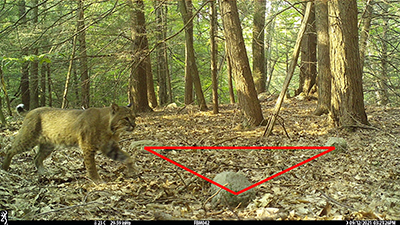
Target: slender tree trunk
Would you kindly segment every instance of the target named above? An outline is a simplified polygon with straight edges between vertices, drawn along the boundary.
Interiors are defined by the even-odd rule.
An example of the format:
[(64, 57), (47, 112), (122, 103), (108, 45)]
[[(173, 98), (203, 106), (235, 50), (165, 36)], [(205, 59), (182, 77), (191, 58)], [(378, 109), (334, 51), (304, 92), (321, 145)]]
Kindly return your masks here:
[(312, 6), (312, 2), (308, 2), (306, 6), (306, 9), (304, 15), (303, 20), (300, 27), (294, 48), (291, 61), (290, 60), (290, 65), (288, 69), (287, 75), (283, 84), (283, 87), (275, 105), (273, 112), (270, 119), (269, 118), (268, 123), (264, 132), (263, 136), (267, 134), (268, 137), (271, 134), (284, 99), (285, 95), (288, 95), (288, 90), (289, 84), (293, 76), (294, 71), (296, 67), (300, 51), (300, 48), (306, 28), (310, 15)]
[(300, 70), (299, 87), (296, 92), (296, 95), (303, 93), (307, 96), (316, 82), (316, 54), (317, 38), (315, 28), (315, 8), (313, 3), (311, 11), (309, 20), (307, 26), (306, 32), (304, 35), (301, 48), (301, 63)]
[(48, 64), (44, 62), (43, 62), (41, 66), (40, 72), (40, 106), (42, 107), (46, 105), (46, 78), (47, 68)]
[(189, 92), (191, 92), (190, 83), (190, 79), (192, 79), (196, 94), (199, 107), (201, 111), (207, 110), (207, 106), (202, 89), (199, 75), (198, 70), (196, 63), (195, 57), (193, 37), (193, 23), (190, 19), (192, 16), (192, 4), (191, 0), (181, 0), (180, 5), (182, 17), (185, 24), (190, 23), (185, 29), (185, 77), (187, 77), (187, 82), (184, 89), (188, 88), (188, 90), (185, 90), (185, 96), (188, 94), (187, 101), (185, 97), (185, 104), (190, 104), (189, 99)]
[[(21, 74), (21, 100), (23, 105), (24, 103), (24, 108), (28, 110), (29, 110), (30, 106), (30, 100), (29, 69), (29, 62), (25, 61), (23, 63), (22, 61)], [(21, 0), (18, 2), (19, 8), (19, 15), (22, 19), (21, 20), (22, 27), (26, 27), (26, 14), (25, 16), (26, 9), (25, 0)], [(27, 47), (23, 47), (21, 53), (22, 56), (26, 56), (29, 55), (29, 50)]]
[(256, 125), (260, 125), (263, 120), (261, 108), (254, 85), (253, 77), (252, 76), (244, 42), (236, 1), (234, 0), (221, 0), (221, 12), (224, 29), (225, 39), (228, 49), (228, 53), (232, 62), (232, 72), (235, 78), (236, 87), (237, 91), (239, 106), (248, 120), (249, 124)]
[(330, 110), (331, 104), (331, 75), (330, 66), (329, 43), (329, 38), (328, 15), (328, 0), (315, 0), (316, 23), (318, 58), (318, 104), (316, 109), (314, 113), (316, 115), (328, 114)]
[[(390, 29), (388, 23), (388, 19), (389, 18), (385, 17), (381, 20), (383, 20), (382, 27), (382, 34), (381, 41), (382, 45), (381, 50), (381, 55), (380, 59), (381, 65), (381, 72), (377, 79), (377, 86), (378, 90), (376, 91), (377, 101), (378, 105), (386, 106), (389, 102), (388, 91), (388, 83), (389, 81), (387, 67), (388, 69), (388, 45), (387, 47), (388, 39), (387, 31)], [(385, 15), (388, 14), (389, 10), (389, 6), (387, 3), (383, 2), (380, 4), (382, 8)]]
[(75, 35), (73, 39), (72, 47), (72, 51), (71, 58), (69, 63), (68, 72), (67, 72), (65, 84), (64, 89), (63, 98), (61, 108), (65, 109), (66, 108), (68, 107), (68, 101), (67, 97), (70, 87), (71, 76), (74, 62), (75, 55), (76, 45), (77, 36)]
[(372, 19), (373, 9), (374, 0), (368, 0), (367, 3), (366, 7), (361, 19), (362, 23), (360, 35), (360, 53), (361, 69), (363, 70), (365, 58), (365, 54), (368, 40), (369, 36), (369, 32), (371, 24)]
[(230, 54), (228, 53), (229, 49), (225, 40), (226, 61), (227, 65), (228, 84), (229, 95), (230, 99), (230, 103), (233, 104), (235, 103), (235, 97), (233, 85), (232, 67), (232, 61), (230, 57)]
[(131, 37), (133, 41), (133, 53), (134, 51), (133, 62), (131, 68), (129, 91), (128, 94), (130, 101), (134, 106), (137, 112), (147, 112), (152, 110), (149, 106), (148, 100), (147, 89), (147, 74), (146, 70), (147, 64), (146, 59), (143, 57), (148, 49), (146, 37), (145, 18), (144, 11), (144, 4), (142, 0), (128, 0), (128, 2), (131, 7), (130, 16), (131, 14)]
[(76, 35), (78, 35), (77, 40), (78, 38), (79, 45), (78, 50), (80, 58), (80, 63), (81, 85), (81, 106), (85, 108), (89, 108), (90, 104), (90, 80), (88, 72), (87, 60), (86, 37), (85, 25), (84, 10), (83, 0), (79, 0), (78, 3), (78, 20), (77, 25), (79, 33)]
[(211, 0), (210, 3), (210, 33), (211, 55), (211, 70), (212, 84), (213, 106), (213, 113), (215, 114), (219, 113), (218, 98), (218, 91), (217, 70), (217, 54), (218, 52), (217, 45), (215, 37), (217, 33), (217, 13), (216, 9), (215, 0)]
[[(37, 59), (34, 59), (31, 63), (31, 73), (30, 86), (31, 84), (30, 91), (31, 89), (30, 109), (38, 108), (39, 104), (39, 63)], [(38, 20), (38, 0), (34, 0), (32, 1), (33, 7), (33, 12), (32, 25), (30, 26), (37, 26)], [(34, 46), (32, 50), (32, 54), (36, 56), (40, 55), (39, 54), (39, 50), (37, 46)]]
[(332, 117), (336, 126), (351, 127), (358, 124), (368, 124), (367, 118), (364, 107), (364, 103), (362, 81), (362, 75), (359, 51), (357, 20), (357, 0), (331, 0), (329, 5), (329, 21), (330, 27), (329, 31), (330, 45), (330, 63), (333, 81), (332, 90)]
[(50, 106), (51, 107), (53, 102), (51, 101), (53, 100), (52, 95), (52, 89), (51, 72), (51, 68), (49, 63), (46, 68), (47, 70), (46, 74), (47, 76), (47, 82), (48, 98), (48, 106)]
[[(158, 91), (159, 103), (162, 106), (166, 105), (169, 101), (169, 95), (170, 93), (167, 88), (168, 73), (167, 54), (167, 44), (168, 43), (164, 42), (160, 44), (156, 52), (157, 56), (157, 72), (159, 92)], [(167, 13), (166, 15), (167, 5), (163, 3), (165, 2), (155, 1), (155, 6), (154, 4), (156, 15), (157, 31), (156, 36), (158, 41), (163, 41), (166, 37), (166, 29), (167, 29), (166, 25)]]
[[(3, 90), (5, 101), (6, 101), (7, 111), (10, 116), (12, 116), (12, 112), (10, 104), (10, 102), (6, 86), (6, 83), (4, 79), (4, 75), (2, 69), (2, 65), (0, 65), (0, 77), (1, 89)], [(2, 106), (1, 102), (0, 101), (0, 106), (1, 106)], [(2, 107), (0, 107), (1, 109)]]
[(265, 92), (266, 86), (265, 62), (264, 26), (265, 22), (266, 0), (254, 0), (254, 8), (253, 31), (252, 49), (253, 55), (253, 74), (254, 82), (257, 93)]
[[(158, 104), (154, 88), (154, 83), (152, 70), (151, 61), (151, 57), (149, 56), (147, 56), (145, 60), (146, 68), (146, 75), (147, 91), (148, 99), (149, 103), (152, 108), (156, 108), (158, 105)], [(146, 36), (144, 37), (146, 42), (145, 44), (146, 48), (145, 52), (146, 50), (146, 53), (149, 49), (148, 48), (148, 41)]]

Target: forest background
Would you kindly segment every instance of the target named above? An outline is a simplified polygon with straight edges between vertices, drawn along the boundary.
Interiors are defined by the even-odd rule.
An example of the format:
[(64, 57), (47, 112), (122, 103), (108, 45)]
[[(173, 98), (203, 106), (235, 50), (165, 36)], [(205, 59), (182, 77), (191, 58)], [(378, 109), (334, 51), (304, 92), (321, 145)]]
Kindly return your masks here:
[[(134, 40), (132, 33), (136, 6), (126, 1), (41, 1), (37, 0), (3, 1), (0, 8), (0, 40), (2, 90), (1, 94), (3, 110), (8, 100), (14, 106), (23, 102), (30, 109), (46, 105), (50, 106), (76, 108), (94, 106), (107, 106), (112, 102), (126, 104), (133, 70), (138, 60), (133, 53)], [(159, 105), (163, 106), (173, 102), (179, 105), (190, 104), (194, 99), (185, 100), (187, 94), (194, 93), (194, 89), (185, 90), (185, 67), (185, 33), (183, 29), (191, 16), (185, 18), (181, 1), (145, 1), (143, 6), (146, 34), (148, 43), (145, 52), (150, 55), (151, 61), (150, 74), (153, 80), (156, 99), (149, 97), (151, 107)], [(368, 29), (369, 35), (367, 45), (362, 49), (365, 53), (363, 72), (364, 103), (397, 106), (399, 96), (398, 55), (398, 2), (359, 0), (358, 5), (358, 23), (361, 34), (363, 29)], [(288, 70), (297, 35), (305, 7), (305, 3), (290, 1), (265, 1), (265, 16), (263, 24), (264, 52), (264, 66), (265, 88), (257, 91), (272, 94), (279, 93)], [(206, 102), (212, 102), (212, 84), (210, 52), (210, 7), (206, 1), (185, 1), (189, 16), (193, 12), (193, 46), (197, 68)], [(218, 3), (218, 10), (216, 35), (218, 96), (221, 103), (234, 102), (229, 91), (230, 75), (228, 70), (223, 31)], [(250, 65), (253, 65), (253, 25), (258, 21), (255, 17), (255, 4), (250, 4), (246, 1), (238, 1), (238, 8), (242, 31)], [(287, 93), (288, 97), (302, 93), (304, 84), (301, 74), (306, 65), (314, 66), (310, 73), (316, 76), (316, 62), (302, 57)], [(302, 55), (310, 47), (302, 46)], [(314, 91), (305, 89), (306, 96)], [(315, 35), (315, 28), (307, 33)], [(315, 36), (309, 43), (316, 42)]]

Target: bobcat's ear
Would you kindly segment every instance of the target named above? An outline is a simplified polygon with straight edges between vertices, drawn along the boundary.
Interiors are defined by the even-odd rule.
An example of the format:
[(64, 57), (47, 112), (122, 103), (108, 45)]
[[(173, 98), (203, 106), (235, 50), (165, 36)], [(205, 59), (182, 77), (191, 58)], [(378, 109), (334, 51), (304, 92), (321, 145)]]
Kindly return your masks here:
[(119, 106), (117, 104), (113, 103), (111, 105), (112, 112), (114, 113), (118, 111), (119, 110)]

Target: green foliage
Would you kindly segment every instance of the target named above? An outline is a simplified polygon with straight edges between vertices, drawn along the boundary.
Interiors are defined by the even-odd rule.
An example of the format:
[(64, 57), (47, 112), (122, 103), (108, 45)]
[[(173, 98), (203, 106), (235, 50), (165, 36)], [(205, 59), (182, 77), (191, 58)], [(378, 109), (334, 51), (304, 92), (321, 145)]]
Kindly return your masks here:
[[(73, 38), (76, 30), (77, 1), (67, 0), (59, 0), (43, 2), (39, 0), (38, 23), (33, 22), (33, 1), (26, 1), (26, 19), (21, 18), (19, 6), (15, 1), (6, 0), (0, 12), (0, 51), (5, 78), (10, 95), (14, 98), (19, 97), (21, 67), (24, 62), (38, 61), (40, 65), (44, 63), (50, 65), (50, 71), (53, 105), (57, 107), (61, 105), (63, 91), (72, 53)], [(84, 0), (85, 10), (86, 44), (91, 85), (91, 101), (93, 106), (108, 105), (113, 101), (123, 104), (127, 102), (127, 93), (132, 55), (132, 44), (130, 26), (130, 10), (125, 1), (104, 1)], [(285, 1), (267, 1), (265, 36), (269, 43), (265, 46), (266, 55), (267, 75), (272, 72), (272, 81), (269, 89), (269, 93), (276, 93), (280, 91), (288, 66), (301, 20), (302, 4), (292, 3)], [(374, 6), (378, 16), (374, 16), (364, 71), (364, 84), (367, 102), (375, 102), (376, 81), (381, 71), (382, 42), (387, 42), (390, 63), (387, 70), (390, 86), (390, 101), (395, 102), (398, 98), (399, 81), (398, 70), (398, 35), (400, 29), (395, 19), (398, 14), (398, 3), (391, 3), (387, 14), (380, 13), (378, 3)], [(194, 39), (197, 64), (206, 100), (210, 102), (212, 97), (211, 86), (209, 33), (209, 7), (205, 6), (194, 18)], [(185, 64), (184, 31), (167, 41), (169, 70), (173, 92), (173, 102), (183, 102), (185, 76), (184, 69)], [(220, 102), (225, 103), (229, 102), (226, 62), (221, 18), (218, 16), (218, 74)], [(238, 5), (250, 66), (253, 60), (251, 47), (252, 39), (253, 6), (249, 2), (240, 0)], [(147, 35), (150, 50), (161, 41), (156, 38), (156, 22), (155, 8), (160, 1), (145, 1), (145, 10)], [(167, 22), (167, 37), (176, 34), (184, 26), (180, 13), (177, 1), (165, 1), (168, 6)], [(70, 107), (79, 107), (80, 84), (79, 55), (76, 54), (71, 76), (72, 83), (68, 98)], [(157, 73), (155, 51), (151, 55), (154, 81), (157, 88)], [(298, 70), (297, 70), (289, 88), (292, 94), (297, 87)], [(382, 19), (387, 19), (390, 28), (383, 38)], [(205, 1), (193, 0), (194, 14)], [(359, 1), (360, 12), (365, 8), (365, 1)], [(31, 52), (35, 48), (39, 49), (38, 55)], [(45, 89), (48, 93), (47, 87), (40, 87)]]

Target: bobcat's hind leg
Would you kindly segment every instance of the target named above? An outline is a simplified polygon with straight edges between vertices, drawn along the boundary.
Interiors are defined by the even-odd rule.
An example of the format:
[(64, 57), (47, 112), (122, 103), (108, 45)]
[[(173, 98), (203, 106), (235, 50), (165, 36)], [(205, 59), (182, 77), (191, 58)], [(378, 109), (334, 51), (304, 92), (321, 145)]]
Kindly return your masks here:
[(37, 169), (39, 174), (44, 175), (46, 172), (46, 170), (43, 165), (43, 160), (47, 158), (53, 151), (54, 150), (54, 146), (51, 144), (41, 144), (40, 143), (38, 152), (36, 155), (34, 159), (34, 163)]
[(11, 163), (12, 158), (16, 155), (30, 150), (37, 145), (36, 137), (33, 135), (22, 135), (20, 130), (20, 132), (16, 137), (13, 143), (12, 142), (12, 146), (8, 151), (5, 157), (2, 165), (2, 169), (6, 171), (8, 170)]

